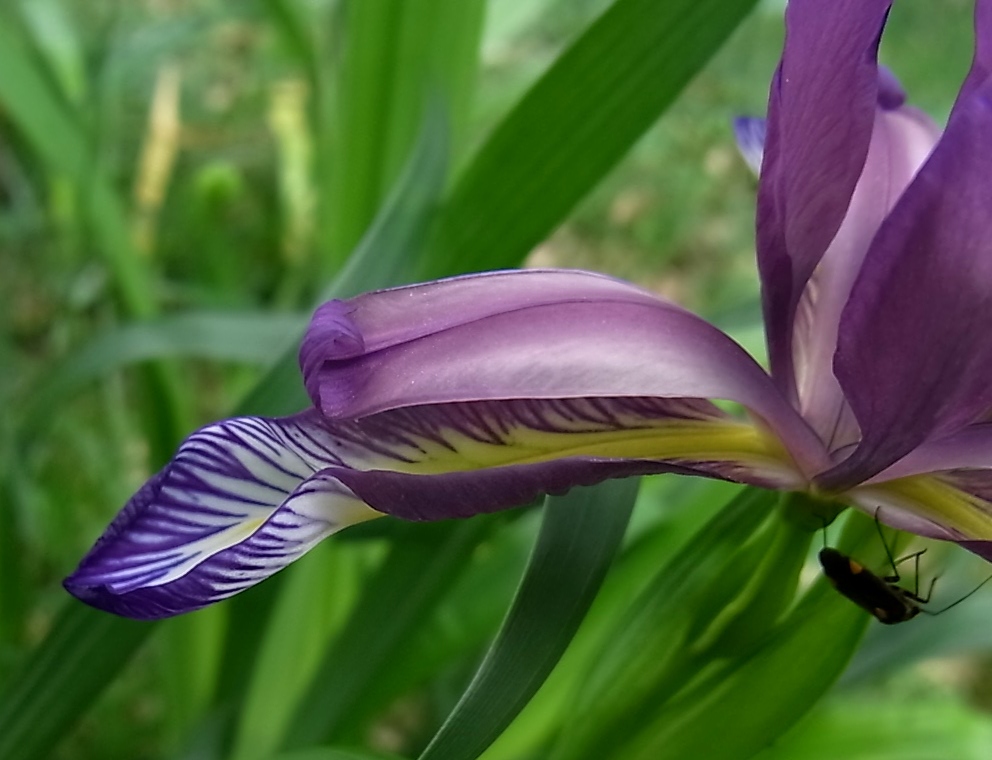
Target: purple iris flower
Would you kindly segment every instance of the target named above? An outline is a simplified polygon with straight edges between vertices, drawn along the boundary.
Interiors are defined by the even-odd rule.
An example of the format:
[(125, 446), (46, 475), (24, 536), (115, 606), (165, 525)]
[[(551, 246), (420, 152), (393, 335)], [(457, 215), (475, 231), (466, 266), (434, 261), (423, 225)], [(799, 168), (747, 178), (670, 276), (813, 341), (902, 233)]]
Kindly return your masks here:
[(767, 124), (744, 120), (738, 132), (761, 169), (757, 218), (757, 249), (771, 374), (719, 329), (676, 305), (625, 282), (581, 271), (517, 271), (474, 275), (381, 291), (319, 307), (301, 346), (300, 363), (313, 407), (291, 418), (230, 418), (191, 434), (171, 462), (135, 495), (66, 582), (67, 590), (94, 606), (132, 617), (155, 618), (195, 609), (232, 595), (274, 573), (336, 530), (386, 514), (417, 521), (462, 517), (525, 504), (537, 496), (627, 475), (673, 471), (810, 494), (866, 510), (896, 527), (961, 543), (992, 560), (992, 0), (976, 2), (976, 56), (942, 134), (922, 113), (906, 106), (897, 83), (876, 62), (877, 45), (892, 0), (791, 0), (784, 53), (771, 87)]

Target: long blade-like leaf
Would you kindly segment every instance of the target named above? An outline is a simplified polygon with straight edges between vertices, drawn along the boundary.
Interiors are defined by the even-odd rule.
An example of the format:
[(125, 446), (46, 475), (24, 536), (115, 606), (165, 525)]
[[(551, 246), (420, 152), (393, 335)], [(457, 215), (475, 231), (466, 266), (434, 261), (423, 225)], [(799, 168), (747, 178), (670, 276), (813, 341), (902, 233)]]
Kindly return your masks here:
[(470, 558), (477, 545), (502, 516), (497, 515), (464, 521), (408, 526), (407, 535), (393, 542), (386, 560), (363, 590), (362, 596), (345, 627), (314, 677), (311, 690), (303, 699), (294, 723), (287, 734), (286, 747), (301, 748), (324, 741), (359, 717), (364, 709), (362, 696), (374, 681), (376, 672), (387, 662), (393, 649), (403, 646), (406, 636), (457, 580), (459, 570)]
[(316, 84), (327, 121), (317, 130), (320, 160), (327, 162), (319, 176), (325, 183), (321, 197), (322, 242), (326, 243), (332, 262), (337, 262), (362, 236), (386, 193), (400, 173), (418, 131), (424, 97), (432, 92), (445, 94), (453, 134), (462, 135), (475, 74), (485, 3), (481, 0), (362, 0), (339, 4), (339, 27), (348, 31), (332, 48), (338, 62), (336, 78), (326, 77)]
[(513, 719), (546, 679), (570, 642), (596, 594), (624, 534), (637, 492), (637, 480), (623, 480), (604, 483), (592, 488), (577, 489), (566, 496), (548, 499), (542, 528), (517, 594), (497, 637), (463, 697), (419, 760), (470, 760), (479, 756)]
[(617, 0), (554, 64), (498, 127), (460, 177), (438, 223), (432, 256), (424, 273), (430, 277), (456, 272), (516, 266), (528, 251), (549, 234), (659, 116), (715, 52), (757, 0)]
[(98, 248), (107, 258), (127, 310), (132, 316), (148, 316), (156, 310), (156, 301), (152, 297), (152, 284), (142, 258), (135, 255), (128, 236), (124, 209), (110, 184), (94, 164), (85, 133), (75, 115), (69, 112), (32, 56), (18, 31), (19, 25), (8, 16), (0, 18), (0, 102), (7, 118), (17, 126), (54, 174), (66, 176), (86, 189), (89, 217), (99, 238)]
[(19, 674), (14, 676), (0, 703), (0, 760), (26, 760), (48, 757), (52, 747), (67, 731), (82, 712), (91, 706), (95, 684), (105, 684), (115, 675), (153, 628), (149, 623), (120, 619), (78, 604), (66, 606), (54, 622), (52, 633), (38, 650), (25, 661)]
[(226, 313), (205, 313), (187, 312), (150, 321), (143, 321), (107, 329), (73, 352), (45, 377), (32, 394), (22, 424), (26, 432), (35, 434), (39, 424), (65, 403), (67, 397), (93, 382), (134, 363), (172, 357), (188, 357), (266, 365), (305, 328), (307, 316), (300, 314)]

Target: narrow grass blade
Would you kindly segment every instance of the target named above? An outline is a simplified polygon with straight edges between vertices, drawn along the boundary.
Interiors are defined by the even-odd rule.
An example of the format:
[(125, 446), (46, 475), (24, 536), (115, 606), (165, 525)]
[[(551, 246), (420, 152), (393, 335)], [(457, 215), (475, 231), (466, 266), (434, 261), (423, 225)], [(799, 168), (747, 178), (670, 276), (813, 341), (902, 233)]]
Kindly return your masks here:
[(294, 54), (303, 67), (311, 83), (318, 82), (319, 71), (314, 41), (310, 28), (299, 3), (295, 3), (291, 0), (263, 0), (262, 6), (270, 18), (274, 27), (279, 33), (288, 49)]
[(321, 544), (295, 564), (265, 625), (265, 636), (259, 649), (239, 715), (229, 760), (251, 760), (267, 756), (277, 749), (295, 710), (325, 652), (328, 640), (340, 629), (354, 604), (360, 585), (365, 545), (338, 541)]
[(608, 482), (592, 488), (576, 489), (566, 496), (548, 499), (542, 528), (524, 576), (500, 632), (463, 697), (422, 755), (419, 760), (471, 760), (479, 756), (515, 717), (548, 676), (567, 647), (592, 602), (622, 540), (637, 493), (638, 482), (634, 479)]

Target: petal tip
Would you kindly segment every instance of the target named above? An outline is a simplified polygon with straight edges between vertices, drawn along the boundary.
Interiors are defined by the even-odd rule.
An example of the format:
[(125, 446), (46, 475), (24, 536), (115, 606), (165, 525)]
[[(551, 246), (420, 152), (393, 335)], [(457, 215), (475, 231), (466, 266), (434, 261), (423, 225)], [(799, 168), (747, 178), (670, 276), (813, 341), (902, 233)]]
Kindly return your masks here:
[(300, 347), (299, 361), (307, 391), (316, 406), (320, 406), (320, 395), (319, 370), (326, 361), (350, 359), (364, 354), (366, 349), (365, 341), (358, 327), (351, 316), (352, 308), (348, 303), (338, 300), (331, 300), (318, 307), (313, 316)]
[(80, 601), (96, 609), (122, 617), (138, 620), (157, 620), (196, 610), (202, 608), (206, 604), (191, 604), (183, 606), (166, 605), (155, 599), (157, 593), (144, 593), (140, 590), (124, 593), (116, 593), (108, 584), (94, 583), (89, 581), (77, 571), (63, 580), (63, 588), (71, 595)]
[(732, 123), (734, 133), (740, 153), (755, 174), (760, 174), (766, 136), (766, 119), (758, 117), (740, 116), (734, 119)]

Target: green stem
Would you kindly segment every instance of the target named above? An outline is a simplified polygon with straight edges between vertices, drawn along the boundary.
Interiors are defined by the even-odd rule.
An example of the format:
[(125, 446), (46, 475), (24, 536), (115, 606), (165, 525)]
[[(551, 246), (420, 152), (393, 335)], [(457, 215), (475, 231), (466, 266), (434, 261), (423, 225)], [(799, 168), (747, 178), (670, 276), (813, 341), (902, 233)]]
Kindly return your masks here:
[(795, 598), (800, 573), (808, 555), (811, 540), (817, 529), (823, 527), (812, 517), (826, 511), (831, 507), (802, 494), (783, 494), (775, 512), (770, 518), (766, 529), (773, 533), (766, 552), (747, 580), (741, 591), (718, 615), (692, 647), (694, 652), (715, 657), (727, 656), (738, 657), (761, 643)]

